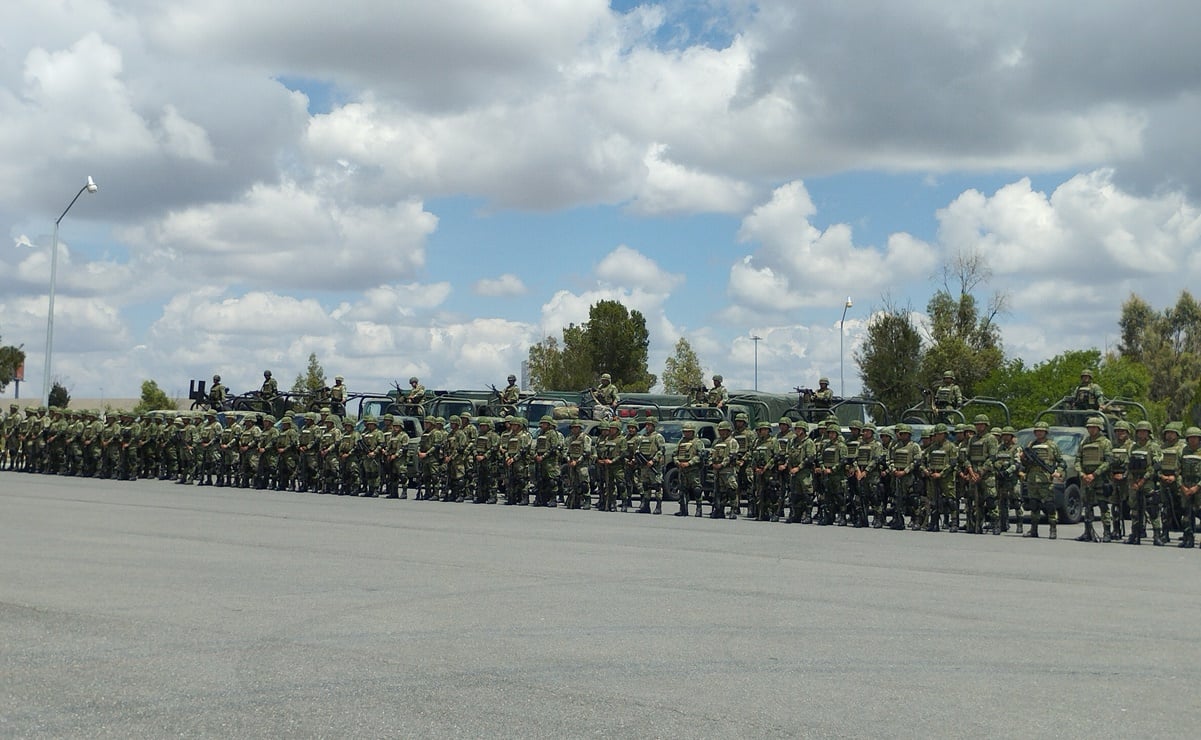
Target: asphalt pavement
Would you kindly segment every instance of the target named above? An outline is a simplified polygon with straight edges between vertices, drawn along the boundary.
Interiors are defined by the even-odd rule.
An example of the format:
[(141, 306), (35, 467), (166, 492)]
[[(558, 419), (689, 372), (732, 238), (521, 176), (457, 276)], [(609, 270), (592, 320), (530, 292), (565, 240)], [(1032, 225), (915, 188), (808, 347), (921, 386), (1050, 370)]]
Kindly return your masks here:
[(373, 499), (181, 486), (156, 481), (114, 482), (0, 472), (0, 736), (7, 737), (835, 737), (1163, 737), (1195, 732), (1201, 671), (1201, 550), (1075, 543), (1080, 527), (1062, 527), (1058, 541), (942, 533), (935, 534), (531, 508)]

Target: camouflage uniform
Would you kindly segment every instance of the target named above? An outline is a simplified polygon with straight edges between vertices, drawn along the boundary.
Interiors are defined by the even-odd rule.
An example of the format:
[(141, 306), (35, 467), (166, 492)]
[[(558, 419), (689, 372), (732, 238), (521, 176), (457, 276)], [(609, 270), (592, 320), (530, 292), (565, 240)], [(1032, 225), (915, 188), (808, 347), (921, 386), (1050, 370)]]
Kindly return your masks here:
[(1160, 458), (1157, 472), (1158, 492), (1158, 503), (1162, 514), (1166, 513), (1167, 517), (1163, 517), (1162, 539), (1166, 542), (1170, 541), (1170, 532), (1172, 525), (1178, 518), (1176, 512), (1180, 491), (1179, 473), (1181, 459), (1185, 445), (1184, 440), (1179, 437), (1183, 427), (1180, 422), (1169, 422), (1164, 428), (1162, 435), (1163, 440), (1160, 449)]
[(720, 408), (724, 407), (729, 398), (728, 389), (722, 385), (723, 378), (720, 374), (712, 376), (713, 387), (706, 391), (705, 396), (705, 402), (709, 407)]
[(596, 459), (600, 481), (600, 493), (597, 505), (598, 510), (609, 512), (616, 511), (624, 468), (622, 451), (623, 445), (618, 435), (621, 425), (617, 422), (600, 422), (600, 434), (596, 447)]
[[(886, 457), (885, 450), (879, 441), (875, 439), (876, 426), (870, 423), (863, 425), (860, 442), (857, 447), (852, 474), (855, 479), (857, 499), (854, 503), (854, 527), (861, 528), (869, 526), (868, 513), (877, 511), (877, 502), (876, 493), (880, 469)], [(878, 513), (875, 521), (882, 526)]]
[(845, 526), (845, 489), (848, 472), (847, 467), (851, 462), (847, 446), (842, 436), (840, 427), (837, 421), (828, 421), (824, 423), (825, 437), (820, 443), (817, 452), (817, 467), (815, 471), (822, 491), (821, 515), (817, 524), (827, 526), (837, 523), (841, 526)]
[(221, 428), (217, 421), (214, 411), (210, 410), (204, 413), (204, 421), (196, 432), (196, 452), (198, 459), (197, 474), (197, 482), (199, 486), (212, 485), (214, 474), (219, 476), (218, 469), (220, 462), (220, 440)]
[(637, 420), (629, 419), (625, 424), (625, 435), (621, 437), (624, 465), (623, 476), (623, 495), (621, 511), (626, 512), (632, 507), (631, 501), (637, 487), (636, 478), (637, 469), (634, 454), (639, 434)]
[(730, 512), (731, 518), (735, 518), (740, 512), (740, 504), (742, 499), (746, 499), (749, 507), (753, 505), (753, 469), (748, 464), (747, 456), (756, 439), (756, 435), (749, 425), (749, 416), (745, 413), (740, 413), (735, 416), (733, 436), (738, 445), (737, 469), (736, 476), (738, 486), (737, 495), (731, 505)]
[(227, 416), (226, 423), (220, 430), (217, 443), (219, 459), (216, 484), (218, 487), (235, 486), (240, 460), (238, 452), (239, 448), (239, 437), (243, 429), (241, 425)]
[(563, 443), (566, 462), (567, 480), (567, 507), (573, 509), (589, 509), (591, 505), (591, 496), (589, 467), (593, 459), (593, 452), (591, 438), (583, 434), (581, 424), (577, 420), (571, 424), (570, 434)]
[(424, 416), (424, 405), (426, 394), (426, 390), (417, 377), (409, 378), (410, 390), (406, 395), (404, 399), (406, 414), (413, 416)]
[(1107, 400), (1104, 396), (1101, 387), (1092, 381), (1092, 370), (1082, 370), (1080, 383), (1073, 393), (1072, 398), (1072, 408), (1086, 410), (1099, 410), (1106, 405)]
[(610, 409), (615, 409), (620, 401), (618, 390), (615, 384), (611, 383), (611, 376), (607, 373), (601, 374), (600, 383), (593, 393), (593, 398), (596, 405)]
[(415, 500), (428, 500), (436, 498), (441, 470), (441, 448), (444, 441), (444, 433), (440, 434), (436, 428), (436, 421), (434, 417), (425, 417), (423, 421), (424, 430), (420, 439), (417, 453), (419, 481)]
[(992, 524), (990, 530), (993, 535), (1000, 535), (1002, 530), (997, 502), (998, 496), (997, 487), (996, 458), (1000, 446), (998, 440), (989, 431), (989, 418), (985, 415), (977, 415), (974, 420), (976, 434), (967, 444), (966, 457), (970, 470), (968, 505), (968, 522), (969, 532), (984, 534), (986, 525)]
[(963, 407), (964, 399), (961, 389), (955, 382), (955, 376), (953, 372), (945, 371), (942, 377), (942, 383), (934, 389), (932, 400), (932, 405), (935, 412), (936, 420), (946, 423), (950, 421), (949, 411)]
[(772, 496), (775, 463), (779, 450), (779, 445), (776, 439), (771, 436), (771, 425), (764, 420), (756, 424), (756, 434), (748, 453), (749, 464), (753, 478), (754, 511), (751, 515), (761, 521), (778, 521)]
[(528, 432), (524, 418), (515, 416), (506, 417), (507, 432), (501, 437), (500, 447), (504, 465), (506, 505), (528, 505), (528, 465), (533, 445), (533, 441)]
[(262, 434), (260, 422), (255, 419), (243, 419), (243, 428), (238, 441), (239, 461), (240, 465), (238, 485), (242, 488), (248, 488), (255, 483), (261, 458), (260, 438)]
[[(898, 424), (896, 428), (897, 440), (888, 451), (888, 496), (891, 501), (892, 518), (888, 526), (894, 530), (904, 530), (906, 512), (910, 510), (910, 498), (914, 488), (916, 475), (921, 465), (923, 452), (920, 446), (911, 439), (911, 427), (907, 424)], [(915, 512), (912, 512), (914, 520), (918, 518)]]
[(479, 429), (472, 446), (472, 454), (474, 477), (473, 501), (478, 504), (490, 503), (495, 504), (497, 500), (496, 482), (497, 460), (500, 438), (494, 428), (490, 418), (482, 417), (477, 420)]
[(642, 502), (637, 513), (652, 513), (649, 504), (650, 500), (655, 500), (654, 515), (662, 514), (662, 467), (665, 455), (665, 441), (662, 435), (656, 431), (658, 421), (652, 417), (647, 417), (644, 422), (645, 426), (644, 433), (638, 437), (631, 455), (636, 457), (635, 462), (638, 491)]
[(470, 438), (464, 430), (461, 418), (456, 416), (451, 416), (449, 420), (451, 428), (447, 433), (443, 459), (443, 463), (446, 467), (447, 485), (447, 493), (444, 500), (460, 502), (466, 501), (467, 489), (467, 457), (470, 451)]
[(947, 426), (941, 423), (934, 425), (931, 444), (923, 454), (922, 466), (926, 479), (926, 494), (923, 513), (918, 517), (925, 520), (925, 531), (936, 532), (940, 531), (939, 518), (940, 514), (946, 518), (950, 528), (950, 514), (955, 510), (955, 527), (949, 531), (957, 531), (958, 509), (955, 487), (959, 451), (954, 443), (946, 439)]
[(1112, 457), (1112, 445), (1109, 439), (1100, 433), (1104, 423), (1100, 417), (1089, 417), (1085, 423), (1089, 436), (1083, 440), (1078, 450), (1075, 462), (1077, 470), (1080, 475), (1080, 486), (1084, 511), (1084, 531), (1077, 541), (1098, 541), (1093, 526), (1094, 507), (1100, 505), (1103, 527), (1103, 542), (1110, 542), (1112, 538), (1111, 520), (1104, 489)]
[(673, 458), (677, 472), (677, 489), (680, 507), (675, 516), (688, 516), (688, 500), (696, 499), (696, 516), (702, 516), (703, 494), (702, 485), (704, 473), (703, 465), (705, 456), (704, 443), (695, 435), (696, 429), (694, 422), (684, 422), (682, 429), (682, 438), (673, 452)]
[(535, 496), (533, 505), (543, 507), (555, 507), (561, 494), (561, 483), (560, 478), (562, 470), (563, 438), (556, 428), (552, 417), (544, 414), (539, 421), (540, 430), (538, 436), (534, 439), (533, 460), (535, 484)]
[(378, 429), (377, 419), (369, 415), (364, 420), (365, 429), (361, 436), (361, 451), (362, 489), (360, 495), (366, 497), (374, 497), (378, 495), (381, 489), (382, 479), (382, 464), (385, 451), (385, 434)]
[(825, 377), (819, 378), (819, 389), (812, 394), (812, 402), (815, 407), (820, 408), (829, 408), (833, 403), (835, 397), (833, 392), (829, 387), (829, 379)]
[(1031, 513), (1031, 525), (1026, 537), (1037, 538), (1040, 513), (1047, 515), (1049, 526), (1049, 539), (1055, 539), (1057, 535), (1058, 510), (1054, 501), (1053, 488), (1055, 481), (1063, 479), (1064, 465), (1062, 455), (1056, 443), (1047, 435), (1048, 425), (1044, 422), (1037, 422), (1034, 426), (1034, 437), (1023, 450), (1026, 486), (1026, 505)]
[(357, 495), (361, 492), (362, 474), (358, 452), (358, 444), (361, 438), (359, 433), (355, 431), (353, 420), (347, 419), (343, 423), (342, 435), (339, 439), (336, 453), (340, 469), (340, 484), (339, 495)]
[(1001, 440), (994, 457), (994, 467), (997, 489), (999, 519), (1002, 531), (1008, 530), (1011, 507), (1016, 511), (1018, 521), (1016, 530), (1020, 535), (1023, 531), (1023, 511), (1020, 493), (1020, 480), (1019, 480), (1021, 449), (1016, 443), (1014, 427), (1007, 426), (1002, 429)]
[(735, 518), (738, 505), (738, 472), (737, 461), (740, 457), (738, 442), (732, 434), (733, 426), (729, 421), (723, 421), (718, 424), (718, 437), (714, 444), (709, 457), (709, 463), (714, 475), (715, 500), (711, 518), (718, 519), (726, 519), (725, 506), (730, 505), (730, 518)]
[(1195, 544), (1195, 521), (1201, 499), (1201, 428), (1194, 426), (1188, 428), (1185, 433), (1186, 444), (1182, 451), (1180, 466), (1179, 499), (1179, 517), (1182, 535), (1178, 548), (1191, 549)]
[(508, 384), (499, 394), (499, 401), (501, 408), (501, 413), (508, 415), (515, 413), (517, 404), (520, 400), (520, 388), (516, 385), (517, 378), (513, 375), (508, 375)]
[(789, 487), (789, 523), (811, 523), (814, 499), (813, 469), (817, 454), (815, 442), (809, 437), (807, 423), (799, 420), (786, 453)]
[(1113, 425), (1115, 439), (1112, 446), (1109, 473), (1109, 504), (1113, 526), (1112, 542), (1121, 542), (1126, 535), (1123, 506), (1129, 496), (1130, 478), (1128, 471), (1129, 454), (1132, 443), (1133, 426), (1126, 421), (1122, 420)]
[(1144, 420), (1135, 424), (1135, 437), (1129, 446), (1128, 470), (1129, 482), (1129, 506), (1132, 522), (1131, 531), (1126, 544), (1140, 545), (1146, 533), (1146, 525), (1149, 520), (1153, 528), (1153, 544), (1163, 545), (1161, 520), (1159, 515), (1158, 494), (1155, 484), (1155, 470), (1159, 463), (1160, 455), (1159, 446), (1151, 437), (1153, 431), (1150, 422)]

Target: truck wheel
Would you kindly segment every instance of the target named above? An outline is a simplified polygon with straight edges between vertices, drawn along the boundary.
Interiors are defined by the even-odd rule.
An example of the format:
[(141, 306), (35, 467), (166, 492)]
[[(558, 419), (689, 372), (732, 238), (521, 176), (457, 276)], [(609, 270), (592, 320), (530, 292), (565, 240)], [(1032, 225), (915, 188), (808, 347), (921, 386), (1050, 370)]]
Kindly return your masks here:
[(1064, 495), (1064, 504), (1060, 514), (1060, 519), (1061, 523), (1072, 524), (1077, 524), (1083, 521), (1083, 505), (1081, 492), (1077, 484), (1071, 483), (1065, 488)]
[(679, 501), (679, 472), (677, 468), (671, 468), (664, 473), (663, 482), (663, 500), (674, 501)]

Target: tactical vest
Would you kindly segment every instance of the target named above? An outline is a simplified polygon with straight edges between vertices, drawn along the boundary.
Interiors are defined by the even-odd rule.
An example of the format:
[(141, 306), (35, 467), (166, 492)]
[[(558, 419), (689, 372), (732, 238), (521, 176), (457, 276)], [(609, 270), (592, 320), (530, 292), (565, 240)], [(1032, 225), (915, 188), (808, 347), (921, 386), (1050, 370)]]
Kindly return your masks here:
[(1081, 446), (1080, 452), (1081, 465), (1084, 473), (1091, 473), (1097, 469), (1103, 462), (1103, 451), (1100, 444), (1096, 442), (1087, 442)]
[(1149, 450), (1145, 447), (1143, 448), (1132, 448), (1129, 453), (1128, 468), (1131, 473), (1143, 473), (1148, 469), (1150, 460)]
[(569, 459), (574, 460), (580, 460), (584, 455), (584, 439), (582, 436), (570, 437), (567, 449)]
[(968, 460), (974, 467), (981, 465), (987, 461), (986, 447), (984, 439), (974, 438), (968, 444)]
[(1127, 468), (1129, 457), (1129, 450), (1124, 446), (1113, 447), (1111, 454), (1111, 472), (1124, 472)]
[(490, 441), (487, 435), (482, 434), (476, 437), (474, 447), (477, 455), (486, 455), (490, 450)]
[(835, 468), (839, 463), (839, 452), (836, 446), (831, 444), (823, 448), (821, 455), (822, 468)]
[(871, 458), (872, 448), (867, 445), (859, 445), (856, 454), (856, 465), (861, 468), (867, 468), (872, 462)]
[[(1051, 447), (1047, 444), (1033, 444), (1028, 448), (1030, 454), (1045, 463), (1049, 467), (1054, 465), (1054, 455)], [(1041, 482), (1045, 482), (1051, 479), (1051, 473), (1036, 463), (1034, 463), (1027, 469), (1030, 476), (1035, 480)]]
[(1179, 452), (1175, 449), (1165, 449), (1162, 453), (1162, 457), (1160, 463), (1160, 471), (1165, 474), (1174, 474), (1177, 470), (1179, 466)]
[(913, 461), (911, 451), (907, 446), (894, 450), (891, 457), (891, 466), (893, 470), (903, 470), (909, 467)]
[(515, 457), (521, 452), (521, 440), (519, 436), (514, 434), (509, 437), (506, 444), (506, 454), (510, 457)]
[(729, 456), (728, 450), (729, 448), (727, 442), (719, 440), (720, 441), (715, 442), (712, 448), (711, 455), (713, 462), (723, 465), (727, 463)]
[(299, 433), (299, 442), (302, 447), (307, 448), (311, 446), (315, 436), (311, 428), (312, 427), (307, 426)]
[(858, 453), (860, 446), (859, 440), (853, 440), (846, 443), (847, 453), (847, 457), (854, 459), (858, 459)]
[(1011, 449), (1007, 448), (998, 448), (997, 452), (994, 459), (994, 464), (998, 477), (1005, 479), (1011, 478), (1012, 474), (1010, 467), (1013, 462), (1013, 455)]
[(535, 443), (535, 451), (537, 455), (545, 455), (550, 449), (550, 441), (547, 435), (539, 435)]
[(675, 459), (686, 461), (691, 458), (691, 448), (696, 444), (696, 440), (695, 439), (688, 441), (682, 441), (678, 443), (675, 453)]
[(1093, 392), (1092, 386), (1083, 385), (1076, 389), (1076, 397), (1075, 404), (1077, 409), (1094, 409), (1098, 408), (1097, 397)]
[(1192, 452), (1186, 449), (1186, 454), (1181, 457), (1180, 462), (1181, 475), (1184, 483), (1190, 486), (1195, 484), (1201, 480), (1201, 451)]
[(935, 392), (934, 400), (936, 408), (945, 408), (952, 405), (953, 397), (953, 392), (951, 387), (943, 385), (937, 388)]
[(929, 467), (938, 472), (944, 471), (949, 465), (949, 455), (944, 449), (935, 449), (930, 451), (928, 458)]
[(637, 447), (639, 453), (640, 453), (648, 458), (653, 458), (657, 451), (656, 440), (650, 436), (644, 436), (639, 439)]

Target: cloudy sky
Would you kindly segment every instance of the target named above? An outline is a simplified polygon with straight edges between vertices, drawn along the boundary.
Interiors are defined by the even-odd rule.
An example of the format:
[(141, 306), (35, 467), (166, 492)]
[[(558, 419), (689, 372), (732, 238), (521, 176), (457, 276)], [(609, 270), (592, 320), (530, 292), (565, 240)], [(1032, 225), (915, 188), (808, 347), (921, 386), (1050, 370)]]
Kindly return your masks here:
[(52, 224), (90, 174), (101, 191), (81, 197), (61, 224), (53, 370), (78, 397), (133, 396), (146, 377), (175, 395), (216, 370), (236, 392), (257, 386), (266, 367), (289, 385), (311, 351), (355, 390), (376, 390), (416, 373), (431, 387), (479, 387), (517, 371), (530, 343), (586, 318), (589, 304), (610, 297), (646, 313), (651, 333), (651, 371), (657, 373), (680, 335), (734, 388), (754, 384), (753, 335), (758, 335), (758, 386), (779, 391), (840, 373), (839, 322), (847, 295), (845, 393), (860, 389), (852, 354), (872, 310), (887, 302), (923, 310), (949, 254), (982, 249), (1013, 308), (1002, 320), (1006, 353), (1035, 363), (1063, 350), (1113, 345), (1120, 302), (1133, 290), (1161, 307), (1201, 277), (1201, 44), (1201, 6), (1189, 0), (1075, 3), (1015, 0), (796, 2), (792, 0), (506, 0), (255, 0), (11, 0), (0, 5), (0, 221), (9, 238), (0, 248), (0, 342), (23, 344), (29, 355), (24, 396), (41, 392)]

